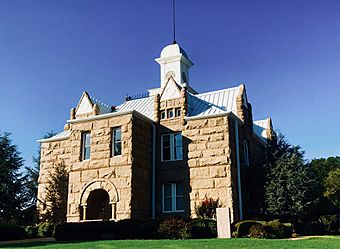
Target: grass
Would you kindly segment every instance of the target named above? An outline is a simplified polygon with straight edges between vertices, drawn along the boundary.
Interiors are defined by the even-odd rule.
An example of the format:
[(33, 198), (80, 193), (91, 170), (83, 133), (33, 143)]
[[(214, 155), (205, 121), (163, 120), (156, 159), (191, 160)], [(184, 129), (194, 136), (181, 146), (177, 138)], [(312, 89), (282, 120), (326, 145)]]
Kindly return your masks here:
[(52, 242), (33, 242), (22, 244), (4, 245), (0, 246), (2, 248), (35, 248), (48, 249), (59, 248), (63, 249), (72, 248), (82, 249), (91, 248), (97, 248), (101, 249), (112, 248), (127, 249), (125, 248), (152, 249), (164, 248), (173, 249), (204, 249), (208, 248), (219, 249), (225, 248), (232, 249), (246, 248), (257, 249), (269, 249), (273, 248), (278, 249), (313, 248), (317, 249), (330, 248), (340, 248), (340, 236), (325, 236), (318, 238), (312, 238), (297, 240), (273, 240), (251, 239), (212, 239), (190, 240), (122, 240), (118, 241), (110, 240), (83, 242), (72, 242), (68, 243)]

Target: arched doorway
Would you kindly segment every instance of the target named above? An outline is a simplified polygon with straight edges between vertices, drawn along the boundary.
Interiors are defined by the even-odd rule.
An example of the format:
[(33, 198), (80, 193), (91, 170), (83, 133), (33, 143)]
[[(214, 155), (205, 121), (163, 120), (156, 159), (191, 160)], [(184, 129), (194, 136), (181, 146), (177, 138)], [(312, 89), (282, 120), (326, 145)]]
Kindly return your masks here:
[(111, 206), (109, 200), (109, 194), (103, 189), (96, 189), (92, 191), (91, 191), (88, 197), (87, 202), (87, 219), (90, 220), (95, 220), (99, 219), (104, 220), (109, 220), (111, 217), (112, 211)]

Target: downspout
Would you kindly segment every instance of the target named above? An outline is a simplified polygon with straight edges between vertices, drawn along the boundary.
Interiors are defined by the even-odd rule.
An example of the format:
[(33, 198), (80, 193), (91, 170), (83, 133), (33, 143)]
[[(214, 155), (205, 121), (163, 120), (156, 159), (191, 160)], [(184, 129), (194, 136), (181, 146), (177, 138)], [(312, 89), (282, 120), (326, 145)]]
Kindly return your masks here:
[(240, 220), (244, 219), (243, 218), (243, 212), (242, 199), (241, 180), (241, 172), (240, 165), (239, 146), (239, 142), (238, 125), (238, 121), (235, 117), (235, 139), (236, 153), (237, 171), (238, 189), (239, 208)]
[(152, 219), (155, 219), (156, 215), (156, 208), (155, 197), (156, 173), (156, 128), (155, 124), (152, 124), (153, 135), (152, 140)]

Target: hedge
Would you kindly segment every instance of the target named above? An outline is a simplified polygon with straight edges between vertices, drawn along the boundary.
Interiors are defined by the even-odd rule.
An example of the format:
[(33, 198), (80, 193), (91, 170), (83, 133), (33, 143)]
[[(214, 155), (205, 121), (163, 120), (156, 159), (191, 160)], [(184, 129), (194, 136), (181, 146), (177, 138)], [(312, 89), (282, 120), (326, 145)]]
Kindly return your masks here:
[(14, 225), (0, 225), (0, 241), (15, 240), (24, 239), (26, 236), (25, 228), (20, 226)]
[(55, 229), (54, 237), (60, 241), (83, 240), (120, 239), (118, 240), (131, 239), (157, 239), (161, 238), (172, 239), (199, 238), (210, 238), (217, 237), (216, 221), (204, 219), (184, 220), (180, 218), (169, 217), (169, 218), (162, 220), (155, 219), (155, 220), (150, 219), (144, 220), (134, 220), (128, 219), (115, 222), (113, 221), (105, 221), (74, 223), (68, 223), (57, 225)]
[(291, 223), (283, 223), (278, 220), (268, 221), (270, 222), (262, 221), (249, 220), (245, 220), (239, 222), (234, 225), (234, 229), (233, 236), (239, 238), (243, 237), (260, 238), (268, 238), (275, 239), (288, 238), (292, 236), (293, 231), (293, 227)]

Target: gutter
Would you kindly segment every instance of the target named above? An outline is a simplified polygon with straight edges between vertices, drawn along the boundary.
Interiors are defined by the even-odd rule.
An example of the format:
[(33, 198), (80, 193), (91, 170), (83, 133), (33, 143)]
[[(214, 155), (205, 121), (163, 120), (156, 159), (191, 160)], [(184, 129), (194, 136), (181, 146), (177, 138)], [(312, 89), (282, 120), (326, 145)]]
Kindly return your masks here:
[(153, 123), (153, 120), (145, 116), (137, 111), (133, 110), (129, 110), (127, 111), (123, 111), (110, 113), (102, 114), (85, 118), (67, 120), (67, 123), (79, 123), (89, 121), (98, 120), (113, 117), (123, 116), (124, 115), (131, 114), (149, 123)]
[(155, 219), (156, 217), (156, 203), (155, 199), (156, 191), (156, 154), (156, 128), (155, 124), (152, 124), (153, 135), (152, 142), (152, 219)]
[(239, 142), (238, 125), (238, 121), (239, 120), (235, 119), (235, 140), (236, 152), (237, 170), (238, 189), (239, 211), (240, 219), (241, 220), (243, 220), (243, 213), (242, 198), (241, 179), (240, 159), (239, 152)]

